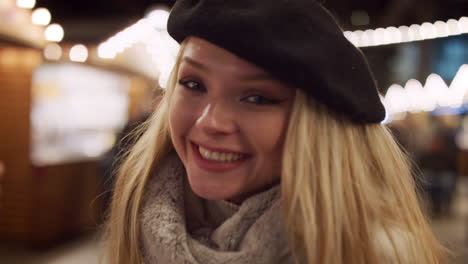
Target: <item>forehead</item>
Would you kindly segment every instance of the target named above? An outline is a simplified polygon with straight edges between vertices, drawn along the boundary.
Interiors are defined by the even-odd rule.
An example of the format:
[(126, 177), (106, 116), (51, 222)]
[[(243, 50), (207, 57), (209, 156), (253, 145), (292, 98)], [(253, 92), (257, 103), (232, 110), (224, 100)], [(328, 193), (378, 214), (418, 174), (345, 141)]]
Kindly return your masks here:
[(214, 44), (200, 38), (190, 37), (182, 55), (182, 63), (186, 59), (191, 59), (198, 62), (211, 69), (227, 71), (233, 74), (246, 74), (253, 73), (258, 74), (262, 73), (268, 75), (266, 71), (259, 67)]

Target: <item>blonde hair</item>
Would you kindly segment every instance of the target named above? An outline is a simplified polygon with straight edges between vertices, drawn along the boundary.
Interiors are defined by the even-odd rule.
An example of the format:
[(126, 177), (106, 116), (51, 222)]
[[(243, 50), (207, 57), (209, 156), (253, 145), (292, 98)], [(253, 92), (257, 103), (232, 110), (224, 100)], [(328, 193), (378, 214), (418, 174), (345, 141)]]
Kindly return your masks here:
[(104, 236), (106, 245), (105, 259), (109, 263), (116, 264), (143, 263), (140, 247), (139, 212), (146, 184), (151, 173), (165, 156), (173, 149), (170, 137), (170, 131), (168, 119), (169, 102), (176, 82), (180, 58), (185, 46), (185, 42), (181, 46), (177, 61), (169, 79), (167, 91), (163, 95), (161, 100), (155, 111), (149, 120), (140, 126), (134, 133), (133, 137), (138, 139), (129, 152), (123, 154), (123, 162), (119, 169), (110, 208), (110, 212)]
[[(380, 257), (390, 250), (391, 263), (401, 263), (409, 257), (411, 263), (442, 263), (444, 250), (434, 238), (419, 207), (410, 173), (405, 159), (385, 127), (378, 125), (356, 125), (336, 118), (329, 114), (324, 107), (314, 103), (298, 89), (285, 142), (282, 172), (282, 188), (285, 220), (291, 248), (296, 256), (305, 258), (307, 263), (382, 263)], [(176, 82), (180, 58), (185, 46), (183, 42), (175, 66), (171, 75), (166, 93), (151, 119), (140, 128), (142, 135), (125, 157), (116, 182), (105, 238), (107, 245), (106, 257), (111, 264), (143, 263), (140, 241), (139, 212), (146, 184), (151, 173), (156, 170), (163, 157), (173, 149), (168, 121), (168, 107)], [(396, 233), (406, 237), (408, 256), (402, 257)], [(382, 232), (387, 235), (379, 243), (375, 238), (382, 237)]]
[(307, 263), (427, 263), (445, 263), (447, 252), (434, 237), (418, 202), (416, 189), (407, 159), (387, 128), (379, 124), (358, 125), (329, 113), (327, 108), (298, 90), (285, 143), (282, 168), (282, 182), (283, 208), (291, 246), (297, 255), (307, 258)]

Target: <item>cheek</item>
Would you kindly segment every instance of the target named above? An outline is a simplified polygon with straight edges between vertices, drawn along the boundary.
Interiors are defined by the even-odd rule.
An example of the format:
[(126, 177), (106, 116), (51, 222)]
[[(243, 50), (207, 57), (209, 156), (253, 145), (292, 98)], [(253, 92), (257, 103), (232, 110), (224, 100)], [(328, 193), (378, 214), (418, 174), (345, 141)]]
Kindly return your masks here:
[(171, 137), (174, 144), (176, 148), (180, 148), (183, 143), (183, 137), (187, 134), (190, 127), (191, 117), (187, 114), (191, 112), (187, 108), (187, 104), (184, 104), (182, 98), (175, 93), (172, 101), (171, 101), (169, 109), (169, 124), (171, 133)]
[(263, 121), (259, 122), (252, 121), (252, 123), (259, 124), (261, 125), (252, 126), (251, 133), (248, 133), (254, 136), (250, 140), (257, 149), (257, 151), (260, 155), (262, 163), (266, 163), (272, 166), (273, 164), (280, 166), (281, 159), (283, 146), (288, 123), (287, 115), (282, 113), (277, 115), (273, 115), (267, 118), (263, 117)]

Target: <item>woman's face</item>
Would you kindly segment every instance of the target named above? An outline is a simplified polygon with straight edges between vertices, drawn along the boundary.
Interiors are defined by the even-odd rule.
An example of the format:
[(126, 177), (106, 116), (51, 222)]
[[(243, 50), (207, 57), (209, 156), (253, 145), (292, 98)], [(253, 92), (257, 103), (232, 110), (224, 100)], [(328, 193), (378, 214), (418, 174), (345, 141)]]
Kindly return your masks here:
[(191, 188), (198, 195), (204, 198), (214, 200), (228, 200), (240, 202), (254, 192), (260, 191), (280, 178), (281, 169), (282, 149), (290, 113), (294, 99), (295, 90), (276, 80), (264, 70), (209, 42), (198, 38), (190, 38), (182, 55), (175, 89), (170, 104), (169, 116), (172, 140), (176, 151), (184, 164)]

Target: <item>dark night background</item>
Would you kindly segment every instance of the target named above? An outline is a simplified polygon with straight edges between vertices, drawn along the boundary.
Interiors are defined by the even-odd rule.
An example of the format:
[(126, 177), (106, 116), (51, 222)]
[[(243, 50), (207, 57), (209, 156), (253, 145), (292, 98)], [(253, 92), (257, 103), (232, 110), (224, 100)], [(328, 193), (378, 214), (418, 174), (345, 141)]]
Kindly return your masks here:
[[(143, 0), (67, 0), (38, 0), (35, 7), (46, 7), (52, 12), (53, 22), (59, 23), (63, 25), (67, 33), (64, 41), (77, 41), (95, 43), (103, 40), (107, 36), (112, 34), (142, 17), (151, 6), (160, 5), (171, 6), (176, 0), (161, 0), (157, 1)], [(468, 0), (362, 0), (354, 1), (332, 0), (322, 0), (321, 2), (337, 16), (344, 29), (351, 29), (355, 30), (360, 28), (351, 26), (350, 19), (352, 10), (364, 10), (368, 12), (370, 17), (370, 24), (362, 28), (371, 28), (417, 24), (429, 21), (441, 20), (445, 21), (451, 18), (457, 19), (468, 14)]]
[[(157, 1), (143, 0), (71, 0), (67, 1), (61, 0), (37, 0), (36, 7), (47, 7), (52, 12), (52, 23), (60, 23), (66, 31), (64, 42), (77, 42), (87, 44), (98, 44), (143, 17), (148, 10), (156, 6), (163, 6), (170, 8), (176, 0), (161, 0)], [(468, 0), (360, 0), (354, 1), (332, 0), (322, 0), (321, 2), (335, 15), (344, 30), (363, 30), (381, 27), (421, 24), (425, 22), (434, 22), (438, 20), (446, 21), (452, 18), (457, 19), (468, 14)], [(388, 73), (391, 69), (389, 62), (396, 54), (396, 44), (362, 49), (375, 73), (379, 88), (383, 92), (393, 81)], [(369, 14), (370, 24), (362, 26), (352, 26), (351, 21), (351, 13), (356, 10), (364, 10)], [(419, 76), (413, 77), (422, 79), (431, 73), (430, 62), (422, 60), (419, 66)], [(423, 51), (432, 52), (433, 41), (419, 42)]]

